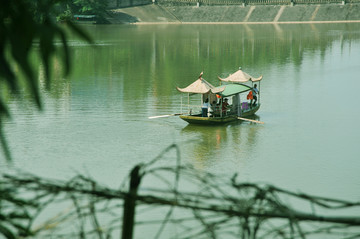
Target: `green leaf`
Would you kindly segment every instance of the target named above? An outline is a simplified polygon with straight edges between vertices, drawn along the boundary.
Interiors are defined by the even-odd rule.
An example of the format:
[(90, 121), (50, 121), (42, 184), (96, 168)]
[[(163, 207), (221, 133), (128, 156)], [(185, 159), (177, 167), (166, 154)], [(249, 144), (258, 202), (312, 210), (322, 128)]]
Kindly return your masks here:
[(33, 18), (28, 9), (26, 9), (27, 5), (23, 2), (18, 5), (12, 14), (13, 14), (11, 21), (9, 25), (9, 36), (11, 51), (12, 56), (26, 76), (34, 99), (38, 107), (41, 109), (41, 103), (40, 96), (38, 88), (38, 83), (34, 75), (33, 70), (29, 62), (28, 58), (29, 54), (38, 25), (34, 22)]
[(67, 41), (67, 38), (65, 33), (62, 29), (58, 28), (57, 27), (57, 31), (61, 38), (64, 49), (64, 56), (63, 63), (65, 63), (65, 75), (67, 76), (69, 74), (71, 66), (70, 58), (69, 49)]
[(7, 143), (6, 139), (4, 135), (4, 132), (2, 130), (2, 126), (1, 117), (0, 120), (0, 141), (2, 149), (4, 153), (5, 157), (8, 162), (10, 162), (12, 158), (11, 155), (11, 151), (10, 153), (9, 147)]
[(17, 88), (17, 83), (15, 79), (15, 76), (10, 67), (8, 63), (5, 59), (3, 55), (0, 55), (0, 77), (3, 77), (9, 86), (12, 91), (16, 91), (18, 87)]
[(44, 64), (45, 71), (46, 87), (48, 89), (50, 89), (50, 85), (51, 71), (50, 67), (51, 57), (53, 54), (55, 50), (53, 43), (55, 34), (55, 31), (53, 25), (49, 20), (46, 20), (44, 24), (41, 27), (39, 32), (40, 36), (40, 52), (43, 64)]
[(5, 235), (5, 238), (10, 239), (14, 239), (16, 238), (14, 234), (13, 234), (11, 230), (10, 230), (6, 227), (4, 225), (0, 224), (0, 235), (1, 233), (4, 237)]
[[(6, 117), (10, 118), (10, 115), (8, 110), (6, 104), (5, 105), (1, 98), (0, 97), (0, 123), (1, 123), (1, 119), (4, 117)], [(1, 124), (0, 125), (1, 128)], [(1, 132), (1, 129), (0, 130)]]

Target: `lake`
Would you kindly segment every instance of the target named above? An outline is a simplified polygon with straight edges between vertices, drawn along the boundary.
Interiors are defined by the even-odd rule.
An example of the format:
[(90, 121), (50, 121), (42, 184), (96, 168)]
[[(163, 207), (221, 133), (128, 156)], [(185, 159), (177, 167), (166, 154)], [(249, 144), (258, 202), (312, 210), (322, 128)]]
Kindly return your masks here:
[[(73, 69), (70, 76), (62, 78), (62, 65), (54, 61), (54, 75), (51, 91), (41, 88), (44, 110), (39, 112), (26, 96), (22, 101), (10, 95), (7, 99), (12, 113), (12, 120), (6, 122), (4, 128), (14, 159), (13, 165), (44, 177), (66, 179), (80, 172), (89, 175), (101, 183), (117, 187), (136, 164), (151, 161), (172, 143), (179, 145), (182, 163), (193, 165), (197, 170), (230, 176), (237, 173), (239, 180), (272, 184), (289, 190), (355, 201), (360, 200), (360, 126), (360, 95), (357, 91), (360, 87), (359, 73), (360, 67), (360, 23), (342, 24), (222, 25), (83, 25), (96, 42), (90, 45), (72, 36), (69, 41), (72, 57)], [(180, 113), (181, 93), (176, 90), (176, 86), (185, 87), (197, 79), (201, 71), (205, 72), (202, 77), (214, 85), (219, 85), (218, 76), (224, 77), (236, 71), (240, 68), (254, 77), (263, 76), (260, 89), (261, 108), (257, 113), (256, 119), (264, 121), (264, 125), (242, 122), (210, 127), (190, 125), (175, 116), (148, 120), (149, 116)], [(164, 156), (163, 162), (176, 160), (176, 153), (170, 152)], [(41, 69), (37, 60), (34, 56), (33, 64)], [(7, 165), (1, 153), (0, 164)], [(40, 73), (39, 80), (44, 80)]]

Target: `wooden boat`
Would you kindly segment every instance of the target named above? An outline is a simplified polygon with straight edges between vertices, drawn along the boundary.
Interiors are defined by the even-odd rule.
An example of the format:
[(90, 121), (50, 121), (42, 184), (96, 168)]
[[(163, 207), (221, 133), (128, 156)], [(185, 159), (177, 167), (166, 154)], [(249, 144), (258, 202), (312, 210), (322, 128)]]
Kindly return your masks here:
[[(225, 84), (217, 87), (214, 86), (202, 78), (203, 73), (202, 72), (197, 80), (185, 88), (176, 88), (181, 92), (188, 93), (188, 113), (179, 115), (180, 118), (191, 124), (203, 124), (207, 125), (222, 124), (242, 119), (243, 120), (255, 114), (260, 109), (260, 97), (258, 97), (258, 101), (256, 105), (251, 105), (252, 101), (251, 99), (250, 103), (246, 96), (254, 89), (254, 82), (260, 83), (262, 76), (255, 78), (240, 70), (226, 78), (219, 78), (220, 82), (225, 82)], [(201, 103), (207, 99), (213, 103), (209, 109), (208, 113), (205, 117), (200, 111), (201, 105), (198, 104), (194, 106), (190, 104), (190, 95), (195, 95), (201, 95)], [(230, 107), (224, 109), (223, 106), (224, 99), (230, 99), (231, 101)], [(250, 81), (251, 85), (246, 84)]]
[[(191, 124), (204, 124), (208, 125), (223, 124), (235, 121), (238, 121), (239, 116), (236, 114), (230, 114), (222, 116), (216, 116), (212, 117), (212, 116), (208, 117), (204, 117), (203, 118), (201, 114), (196, 114), (190, 115), (192, 114), (189, 114), (185, 115), (180, 115), (179, 117), (185, 121)], [(253, 116), (259, 109), (261, 104), (257, 104), (256, 106), (250, 109), (246, 110), (244, 110), (242, 115), (240, 116), (242, 117), (246, 117)]]

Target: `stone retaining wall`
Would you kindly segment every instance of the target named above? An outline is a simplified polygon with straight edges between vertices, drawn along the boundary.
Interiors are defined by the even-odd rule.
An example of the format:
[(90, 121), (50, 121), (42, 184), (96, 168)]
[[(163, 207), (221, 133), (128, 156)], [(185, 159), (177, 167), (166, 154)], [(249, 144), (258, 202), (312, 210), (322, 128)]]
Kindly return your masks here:
[(337, 22), (350, 21), (360, 22), (360, 4), (344, 4), (346, 5), (336, 4), (309, 5), (281, 6), (277, 5), (271, 6), (242, 6), (238, 5), (224, 6), (178, 6), (152, 4), (148, 5), (128, 8), (124, 8), (113, 10), (115, 21), (123, 23), (203, 23), (205, 22), (210, 23), (274, 23), (297, 22), (322, 22), (333, 21)]

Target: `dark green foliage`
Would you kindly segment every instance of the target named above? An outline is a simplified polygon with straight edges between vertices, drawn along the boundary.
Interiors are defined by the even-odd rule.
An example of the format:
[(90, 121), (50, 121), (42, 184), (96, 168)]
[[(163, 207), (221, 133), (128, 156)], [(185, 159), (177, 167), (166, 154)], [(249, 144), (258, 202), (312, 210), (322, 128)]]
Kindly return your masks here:
[(105, 12), (106, 10), (107, 5), (107, 1), (99, 1), (81, 0), (74, 0), (74, 5), (78, 7), (79, 11), (79, 13), (88, 14), (101, 14)]
[[(42, 104), (37, 76), (37, 71), (32, 66), (29, 57), (34, 44), (38, 44), (39, 53), (44, 69), (47, 89), (50, 89), (51, 69), (52, 58), (55, 54), (57, 49), (61, 49), (63, 57), (62, 61), (65, 67), (65, 76), (69, 73), (71, 64), (70, 60), (66, 34), (64, 27), (67, 26), (81, 37), (90, 42), (89, 37), (80, 29), (75, 25), (69, 21), (60, 25), (56, 24), (55, 17), (68, 1), (54, 0), (39, 0), (35, 1), (25, 0), (13, 0), (11, 1), (0, 1), (0, 84), (1, 94), (8, 90), (12, 93), (18, 93), (20, 84), (19, 73), (14, 70), (18, 68), (25, 78), (26, 86), (29, 90), (32, 97), (38, 108), (42, 110)], [(2, 94), (0, 97), (0, 138), (2, 147), (8, 161), (11, 157), (2, 130), (2, 119), (10, 115)], [(62, 43), (63, 48), (55, 48), (54, 43), (55, 39), (60, 39)]]
[(33, 220), (29, 214), (27, 210), (32, 210), (39, 206), (29, 201), (18, 198), (19, 195), (16, 195), (16, 190), (0, 185), (0, 235), (1, 235), (8, 239), (32, 236), (30, 229), (30, 222)]
[[(69, 21), (60, 25), (55, 22), (55, 17), (67, 1), (55, 0), (39, 0), (35, 1), (29, 0), (0, 1), (0, 142), (3, 154), (9, 162), (11, 159), (10, 151), (3, 130), (3, 119), (11, 117), (5, 99), (4, 94), (8, 93), (21, 98), (20, 81), (19, 73), (22, 73), (27, 88), (38, 108), (42, 109), (42, 103), (40, 94), (37, 67), (33, 67), (29, 59), (31, 52), (35, 45), (38, 46), (36, 51), (39, 55), (44, 69), (46, 84), (46, 88), (50, 89), (51, 70), (52, 58), (58, 49), (61, 49), (63, 57), (62, 62), (65, 66), (64, 76), (68, 74), (71, 66), (65, 26), (68, 27), (79, 36), (89, 42), (91, 42), (90, 38), (79, 28)], [(15, 190), (0, 184), (0, 237), (8, 239), (31, 236), (30, 227), (33, 217), (30, 217), (28, 213), (30, 208), (37, 209), (36, 201), (32, 202), (28, 200), (19, 199), (14, 193)], [(56, 39), (60, 39), (63, 48), (57, 48), (53, 45)]]
[(67, 0), (57, 5), (57, 6), (60, 12), (56, 18), (60, 21), (69, 20), (73, 19), (75, 14), (82, 15), (95, 15), (96, 17), (96, 22), (99, 23), (107, 23), (106, 16), (107, 12), (108, 0)]

